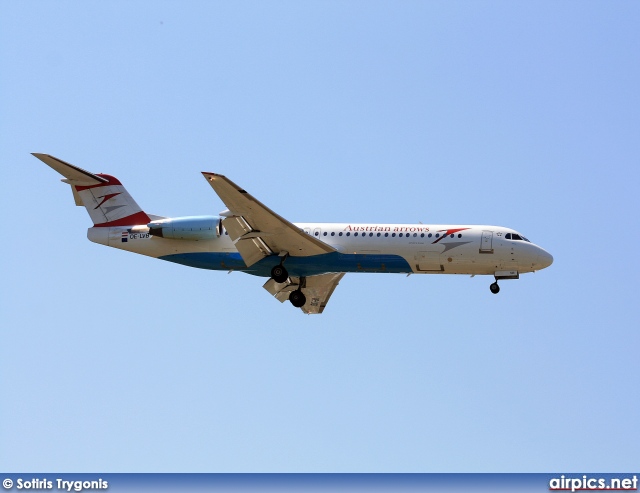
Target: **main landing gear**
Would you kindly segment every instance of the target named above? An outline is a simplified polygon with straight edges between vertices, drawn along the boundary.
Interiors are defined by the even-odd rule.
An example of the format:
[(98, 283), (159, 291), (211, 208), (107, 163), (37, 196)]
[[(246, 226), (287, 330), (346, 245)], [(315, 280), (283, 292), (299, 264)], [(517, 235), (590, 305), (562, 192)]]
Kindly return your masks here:
[(285, 261), (288, 257), (288, 252), (282, 252), (278, 255), (281, 259), (279, 264), (275, 266), (271, 269), (271, 277), (274, 281), (278, 283), (282, 283), (286, 282), (289, 277), (288, 271), (283, 265)]
[(282, 283), (286, 281), (289, 276), (287, 271), (285, 267), (281, 264), (280, 264), (273, 267), (271, 271), (271, 277), (274, 281), (278, 283)]
[(490, 285), (490, 291), (494, 294), (498, 294), (500, 290), (500, 288), (496, 280), (495, 282)]
[[(299, 287), (290, 293), (289, 300), (294, 307), (299, 308), (303, 307), (306, 303), (306, 297), (301, 289), (306, 285), (305, 278), (301, 276)], [(271, 278), (278, 283), (285, 283), (289, 278), (289, 274), (283, 263), (287, 256), (286, 254), (279, 265), (274, 266), (271, 270)]]
[(306, 301), (306, 297), (305, 296), (300, 289), (291, 292), (289, 297), (289, 301), (291, 302), (294, 307), (299, 308), (305, 305)]

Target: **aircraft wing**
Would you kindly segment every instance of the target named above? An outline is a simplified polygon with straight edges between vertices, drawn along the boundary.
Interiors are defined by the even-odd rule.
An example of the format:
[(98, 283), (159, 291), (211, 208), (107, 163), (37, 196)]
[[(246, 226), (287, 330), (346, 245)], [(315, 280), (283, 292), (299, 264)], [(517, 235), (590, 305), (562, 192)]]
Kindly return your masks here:
[(308, 276), (303, 279), (301, 284), (301, 279), (297, 277), (290, 277), (285, 283), (277, 283), (274, 279), (269, 279), (263, 287), (273, 295), (277, 299), (282, 303), (287, 300), (291, 291), (299, 288), (305, 296), (307, 301), (301, 308), (304, 313), (311, 314), (318, 314), (322, 313), (328, 302), (330, 297), (345, 273), (330, 273), (314, 276)]
[(202, 172), (205, 178), (227, 207), (228, 211), (221, 213), (225, 218), (222, 223), (247, 266), (252, 265), (266, 256), (271, 255), (310, 256), (334, 252), (336, 251), (333, 247), (307, 234), (299, 228), (270, 209), (223, 175), (212, 173)]

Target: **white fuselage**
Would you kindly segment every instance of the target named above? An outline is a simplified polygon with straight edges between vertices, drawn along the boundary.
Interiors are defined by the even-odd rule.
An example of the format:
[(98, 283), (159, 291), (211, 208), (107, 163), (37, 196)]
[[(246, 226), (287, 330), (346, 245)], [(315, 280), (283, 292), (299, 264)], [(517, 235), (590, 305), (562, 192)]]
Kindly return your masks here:
[[(494, 275), (498, 278), (512, 278), (520, 274), (543, 269), (552, 263), (553, 257), (542, 248), (524, 239), (506, 239), (512, 235), (522, 238), (515, 230), (497, 226), (461, 225), (315, 223), (297, 223), (297, 227), (336, 249), (341, 260), (337, 264), (335, 254), (327, 254), (324, 268), (321, 259), (314, 262), (314, 272), (400, 272), (404, 273)], [(190, 265), (189, 258), (195, 254), (199, 260), (192, 266), (218, 270), (243, 270), (263, 276), (259, 269), (246, 269), (232, 241), (226, 232), (212, 239), (192, 240), (160, 238), (149, 234), (146, 224), (134, 227), (94, 227), (89, 229), (88, 236), (91, 241), (132, 252)], [(286, 265), (295, 265), (296, 257), (289, 257)], [(237, 257), (235, 263), (223, 259)]]

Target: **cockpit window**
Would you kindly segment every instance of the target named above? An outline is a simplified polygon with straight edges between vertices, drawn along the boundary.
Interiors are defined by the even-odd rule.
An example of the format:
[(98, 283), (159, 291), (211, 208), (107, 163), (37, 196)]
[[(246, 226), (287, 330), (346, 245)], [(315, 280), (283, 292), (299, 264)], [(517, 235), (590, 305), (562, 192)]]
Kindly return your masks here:
[(505, 239), (515, 240), (531, 242), (527, 238), (516, 233), (508, 233), (506, 234), (505, 235)]

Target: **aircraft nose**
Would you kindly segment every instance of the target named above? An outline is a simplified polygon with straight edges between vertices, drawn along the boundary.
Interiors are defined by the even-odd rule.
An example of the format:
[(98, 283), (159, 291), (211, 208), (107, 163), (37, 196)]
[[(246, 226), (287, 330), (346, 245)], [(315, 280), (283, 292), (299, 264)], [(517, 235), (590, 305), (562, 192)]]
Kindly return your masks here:
[(538, 261), (539, 269), (543, 269), (549, 266), (553, 263), (553, 256), (544, 250), (541, 249), (541, 250), (538, 255)]

